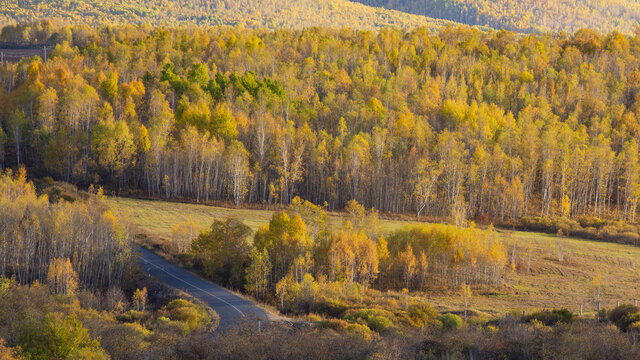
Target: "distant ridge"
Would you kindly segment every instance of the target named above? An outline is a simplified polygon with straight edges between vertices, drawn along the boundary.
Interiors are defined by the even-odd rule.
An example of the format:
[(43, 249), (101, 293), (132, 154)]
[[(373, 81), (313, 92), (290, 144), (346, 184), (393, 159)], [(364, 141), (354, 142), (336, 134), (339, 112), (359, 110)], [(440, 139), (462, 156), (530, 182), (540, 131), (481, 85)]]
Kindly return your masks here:
[(520, 32), (546, 32), (565, 31), (572, 33), (581, 28), (587, 28), (605, 33), (616, 31), (633, 34), (640, 22), (640, 3), (636, 0), (353, 0), (360, 3), (372, 6), (380, 6), (385, 8), (473, 25), (487, 26), (498, 29), (504, 29)]
[(14, 23), (38, 21), (44, 19), (49, 19), (58, 24), (86, 24), (90, 25), (113, 24), (139, 24), (180, 26), (197, 25), (202, 26), (225, 25), (240, 26), (249, 28), (284, 29), (296, 29), (317, 26), (339, 28), (373, 29), (391, 26), (405, 28), (426, 27), (432, 30), (453, 22), (434, 19), (381, 8), (376, 8), (345, 0), (167, 0), (160, 1), (148, 0), (122, 0), (115, 4), (107, 0), (0, 0), (0, 26)]

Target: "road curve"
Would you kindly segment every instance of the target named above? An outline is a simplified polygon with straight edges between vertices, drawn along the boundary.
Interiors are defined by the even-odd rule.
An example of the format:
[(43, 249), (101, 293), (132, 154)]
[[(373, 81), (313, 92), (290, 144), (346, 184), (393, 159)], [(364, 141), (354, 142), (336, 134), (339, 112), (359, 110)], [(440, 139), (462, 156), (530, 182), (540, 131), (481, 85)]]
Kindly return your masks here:
[(149, 250), (140, 247), (140, 262), (142, 270), (164, 283), (170, 286), (185, 292), (198, 299), (204, 302), (217, 312), (220, 317), (220, 323), (218, 330), (225, 330), (232, 326), (237, 325), (242, 318), (246, 318), (249, 321), (257, 321), (258, 317), (264, 321), (268, 318), (266, 313), (252, 302), (244, 299), (228, 290), (207, 280), (204, 280), (194, 274), (171, 263)]

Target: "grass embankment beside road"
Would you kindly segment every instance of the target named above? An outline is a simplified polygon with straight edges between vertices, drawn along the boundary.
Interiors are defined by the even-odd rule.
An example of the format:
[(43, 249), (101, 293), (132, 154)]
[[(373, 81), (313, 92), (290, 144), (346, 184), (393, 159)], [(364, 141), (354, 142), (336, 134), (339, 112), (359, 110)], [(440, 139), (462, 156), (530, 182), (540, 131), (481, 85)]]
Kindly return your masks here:
[[(504, 284), (499, 290), (475, 291), (469, 307), (476, 312), (490, 316), (498, 316), (512, 311), (517, 312), (556, 308), (567, 308), (576, 313), (583, 303), (585, 315), (595, 314), (593, 278), (599, 274), (601, 287), (600, 303), (603, 308), (614, 308), (618, 302), (631, 303), (636, 299), (640, 300), (640, 247), (581, 239), (559, 237), (555, 235), (529, 232), (498, 230), (499, 235), (504, 243), (510, 260), (515, 247), (515, 268), (508, 271)], [(213, 220), (233, 216), (243, 221), (255, 232), (260, 225), (268, 223), (274, 211), (266, 210), (227, 208), (204, 205), (126, 198), (108, 197), (107, 204), (130, 221), (135, 230), (145, 234), (155, 241), (161, 242), (170, 237), (173, 226), (190, 218), (202, 228), (208, 227)], [(424, 292), (413, 292), (412, 297), (425, 299), (439, 311), (459, 311), (464, 308), (462, 297), (457, 293), (435, 290)], [(406, 221), (381, 219), (382, 230), (387, 234), (411, 222)], [(342, 213), (330, 213), (332, 227), (337, 228), (342, 224)], [(397, 299), (399, 295), (393, 291), (379, 295), (391, 299)], [(385, 302), (384, 298), (376, 302)], [(531, 259), (529, 267), (529, 252)]]

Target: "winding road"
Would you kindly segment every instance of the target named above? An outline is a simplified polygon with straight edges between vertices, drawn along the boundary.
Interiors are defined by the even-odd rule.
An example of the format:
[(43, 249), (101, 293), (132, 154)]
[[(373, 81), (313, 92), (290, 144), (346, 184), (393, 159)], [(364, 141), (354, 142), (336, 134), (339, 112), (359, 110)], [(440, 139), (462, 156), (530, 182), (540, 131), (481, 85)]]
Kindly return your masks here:
[(267, 313), (252, 302), (246, 300), (226, 289), (209, 281), (203, 279), (190, 272), (171, 263), (149, 250), (143, 248), (139, 249), (142, 270), (164, 283), (170, 286), (185, 292), (209, 305), (213, 309), (217, 312), (220, 317), (220, 324), (217, 330), (225, 330), (232, 326), (237, 325), (242, 318), (246, 318), (249, 321), (258, 321), (258, 318), (264, 321), (268, 319)]

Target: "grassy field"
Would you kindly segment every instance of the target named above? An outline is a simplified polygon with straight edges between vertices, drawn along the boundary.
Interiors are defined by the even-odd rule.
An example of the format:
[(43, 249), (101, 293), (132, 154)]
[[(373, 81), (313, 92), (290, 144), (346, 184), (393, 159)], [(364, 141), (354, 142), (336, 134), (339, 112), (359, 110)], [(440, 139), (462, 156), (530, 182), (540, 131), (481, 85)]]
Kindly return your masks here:
[[(234, 217), (241, 220), (255, 232), (262, 225), (268, 223), (272, 216), (274, 210), (261, 210), (234, 208), (226, 208), (213, 206), (153, 200), (145, 200), (117, 197), (108, 197), (107, 202), (110, 207), (128, 219), (130, 223), (145, 231), (148, 235), (160, 238), (170, 237), (173, 226), (190, 218), (202, 228), (208, 228), (214, 219), (223, 219), (229, 217)], [(381, 220), (381, 229), (385, 232), (390, 232), (407, 224), (407, 221), (391, 220)], [(343, 219), (340, 213), (330, 213), (330, 220), (332, 227), (337, 228), (342, 224)]]
[[(477, 312), (493, 316), (512, 311), (527, 311), (565, 307), (576, 312), (583, 303), (585, 314), (595, 314), (592, 280), (597, 273), (602, 277), (601, 302), (603, 308), (612, 308), (618, 303), (631, 303), (636, 299), (640, 300), (640, 247), (578, 239), (560, 238), (554, 235), (535, 233), (500, 230), (499, 233), (509, 252), (509, 260), (515, 248), (516, 268), (509, 270), (503, 287), (497, 290), (476, 289), (470, 307)], [(169, 236), (173, 225), (191, 218), (203, 228), (209, 226), (213, 219), (234, 216), (242, 220), (255, 231), (261, 225), (267, 223), (273, 212), (268, 210), (233, 209), (201, 205), (111, 197), (106, 202), (117, 212), (124, 216), (139, 231), (160, 240)], [(439, 291), (412, 294), (417, 298), (424, 298), (440, 311), (458, 311), (463, 308), (463, 302), (458, 294)], [(381, 226), (386, 233), (409, 223), (395, 220), (382, 220)], [(341, 215), (334, 212), (331, 216), (332, 226), (337, 227), (342, 223)], [(531, 254), (530, 271), (526, 272), (530, 252)], [(393, 293), (388, 293), (388, 297), (398, 297)]]
[[(526, 311), (556, 308), (567, 308), (577, 313), (582, 303), (585, 314), (595, 314), (593, 278), (598, 273), (601, 277), (601, 307), (610, 309), (619, 303), (633, 303), (634, 299), (640, 300), (640, 248), (632, 246), (579, 239), (568, 239), (546, 234), (510, 231), (499, 231), (509, 252), (509, 259), (515, 244), (517, 263), (516, 270), (509, 270), (504, 288), (497, 291), (478, 291), (478, 295), (472, 299), (471, 309), (490, 314), (503, 314), (509, 311)], [(462, 299), (444, 294), (429, 294), (425, 296), (433, 303), (437, 304), (441, 310), (460, 309), (463, 305)], [(527, 267), (529, 248), (531, 249), (531, 271), (527, 273)], [(562, 250), (563, 262), (559, 261), (559, 246)]]

